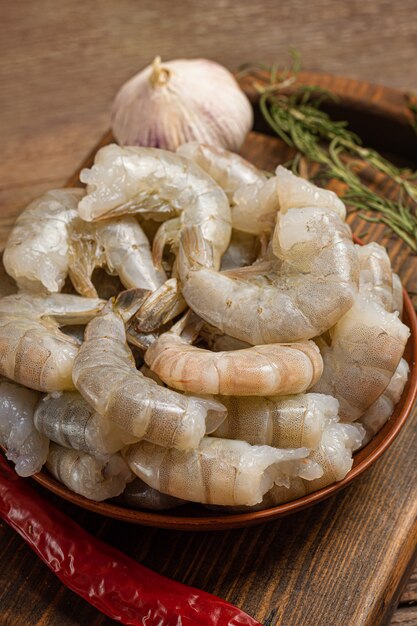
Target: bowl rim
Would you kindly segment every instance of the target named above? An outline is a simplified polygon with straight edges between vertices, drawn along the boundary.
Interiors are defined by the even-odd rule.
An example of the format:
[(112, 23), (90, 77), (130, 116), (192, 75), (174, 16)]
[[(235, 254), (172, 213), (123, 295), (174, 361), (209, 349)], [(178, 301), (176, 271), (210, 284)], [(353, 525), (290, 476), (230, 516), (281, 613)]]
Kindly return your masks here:
[[(356, 454), (364, 457), (357, 462), (343, 479), (297, 499), (264, 510), (235, 513), (190, 516), (172, 515), (169, 511), (155, 512), (138, 509), (132, 509), (109, 502), (95, 502), (73, 492), (43, 471), (31, 477), (42, 486), (57, 495), (72, 503), (99, 514), (126, 522), (166, 529), (202, 531), (209, 530), (224, 530), (254, 525), (277, 519), (302, 510), (326, 499), (344, 488), (378, 460), (381, 456), (392, 444), (405, 424), (411, 412), (417, 393), (417, 368), (416, 364), (417, 348), (417, 317), (412, 302), (404, 288), (403, 290), (404, 316), (410, 329), (410, 336), (407, 343), (406, 350), (409, 354), (410, 375), (398, 405), (402, 405), (398, 415), (394, 414), (381, 430)], [(354, 237), (356, 243), (364, 244), (359, 238)]]

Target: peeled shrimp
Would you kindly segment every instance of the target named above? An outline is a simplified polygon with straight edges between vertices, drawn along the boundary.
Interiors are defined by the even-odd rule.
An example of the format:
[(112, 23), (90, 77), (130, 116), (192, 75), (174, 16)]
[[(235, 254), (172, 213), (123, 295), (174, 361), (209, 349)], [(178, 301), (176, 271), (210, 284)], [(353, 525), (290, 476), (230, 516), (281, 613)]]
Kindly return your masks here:
[(0, 442), (7, 450), (6, 454), (7, 458), (15, 463), (15, 470), (20, 476), (27, 477), (40, 471), (47, 458), (49, 445), (47, 437), (37, 431), (34, 424), (34, 413), (39, 397), (39, 393), (5, 380), (0, 380)]
[(83, 189), (58, 189), (49, 191), (39, 198), (30, 203), (26, 209), (18, 216), (5, 248), (3, 260), (7, 273), (14, 278), (21, 289), (30, 290), (40, 293), (60, 291), (63, 286), (69, 270), (68, 254), (69, 250), (69, 232), (71, 224), (77, 220), (77, 206), (84, 193)]
[(65, 294), (56, 294), (44, 297), (25, 294), (17, 294), (4, 297), (0, 301), (0, 374), (33, 389), (49, 392), (72, 389), (72, 366), (79, 347), (79, 342), (61, 332), (59, 328), (59, 324), (68, 324), (85, 323), (97, 314), (103, 304), (101, 300)]
[(116, 452), (129, 443), (134, 443), (137, 439), (125, 433), (109, 420), (94, 411), (78, 392), (65, 392), (48, 395), (39, 402), (34, 415), (34, 422), (37, 430), (54, 442), (66, 447), (85, 452), (98, 458), (105, 458)]
[(70, 264), (69, 272), (72, 282), (79, 293), (92, 297), (96, 296), (96, 290), (91, 280), (93, 270), (97, 267), (107, 267), (110, 272), (118, 275), (123, 285), (127, 288), (141, 288), (153, 291), (163, 284), (166, 278), (164, 271), (156, 269), (153, 263), (149, 241), (142, 229), (134, 217), (127, 216), (123, 218), (100, 224), (88, 224), (78, 218), (71, 234), (69, 254)]
[(297, 207), (320, 207), (329, 209), (338, 213), (343, 220), (346, 215), (344, 204), (334, 192), (317, 187), (308, 181), (298, 178), (280, 166), (276, 169), (276, 175), (269, 178), (240, 156), (232, 152), (203, 144), (192, 142), (178, 147), (177, 152), (194, 161), (214, 179), (226, 192), (232, 205), (232, 224), (235, 229), (254, 234), (260, 234), (273, 228), (277, 211)]
[(337, 419), (338, 409), (338, 402), (333, 397), (320, 394), (309, 393), (284, 397), (229, 397), (223, 396), (219, 399), (226, 407), (228, 412), (225, 420), (212, 435), (221, 438), (244, 440), (253, 445), (267, 445), (279, 448), (296, 448), (301, 447), (316, 448), (319, 444), (325, 429), (329, 423)]
[(364, 427), (366, 431), (366, 435), (362, 445), (364, 445), (380, 430), (393, 414), (395, 406), (400, 399), (407, 381), (409, 372), (409, 367), (406, 359), (401, 359), (397, 368), (392, 378), (384, 392), (379, 397), (367, 410), (362, 416), (359, 421)]
[[(312, 466), (307, 466), (302, 462), (309, 452), (306, 448), (282, 450), (266, 446), (252, 446), (246, 442), (204, 437), (197, 449), (185, 451), (164, 448), (147, 442), (136, 444), (125, 449), (124, 456), (133, 472), (153, 488), (170, 495), (191, 501), (211, 504), (234, 505), (253, 505), (261, 501), (263, 496), (274, 484), (285, 484), (292, 477), (303, 475), (303, 469), (310, 472)], [(316, 475), (320, 475), (321, 469), (316, 465), (314, 469)]]
[(192, 162), (179, 155), (153, 148), (131, 147), (120, 147), (113, 144), (98, 150), (92, 169), (83, 169), (79, 178), (87, 184), (87, 195), (79, 202), (79, 214), (84, 220), (91, 221), (106, 219), (132, 213), (142, 213), (150, 217), (164, 220), (168, 217), (178, 218), (175, 223), (168, 226), (162, 225), (154, 240), (154, 249), (155, 257), (160, 260), (166, 241), (185, 224), (200, 226), (203, 237), (213, 246), (213, 267), (219, 269), (222, 254), (228, 246), (231, 234), (231, 220), (229, 204), (224, 191), (204, 172)]
[(85, 453), (62, 447), (55, 443), (51, 443), (46, 465), (49, 472), (72, 491), (94, 501), (101, 501), (118, 496), (123, 492), (128, 482), (134, 478), (122, 457), (118, 454), (113, 455), (109, 459), (101, 461)]
[(268, 508), (306, 495), (344, 478), (352, 467), (353, 462), (352, 453), (360, 447), (364, 436), (364, 428), (358, 424), (350, 424), (332, 423), (324, 430), (320, 444), (317, 449), (312, 451), (309, 456), (312, 461), (316, 461), (323, 469), (323, 476), (308, 481), (300, 477), (291, 478), (288, 486), (275, 485), (265, 496), (261, 508)]
[(84, 342), (75, 360), (73, 371), (74, 384), (90, 405), (99, 413), (113, 422), (130, 435), (167, 446), (172, 446), (184, 449), (196, 447), (205, 433), (213, 431), (225, 417), (225, 408), (217, 401), (182, 395), (160, 386), (136, 370), (132, 354), (126, 342), (126, 334), (121, 311), (122, 304), (120, 300), (112, 307), (109, 303), (102, 312), (90, 322), (86, 329)]
[(134, 478), (136, 479), (127, 485), (119, 500), (131, 508), (154, 510), (165, 510), (177, 507), (185, 504), (185, 500), (180, 499), (160, 492), (154, 489), (138, 478)]
[(364, 254), (362, 258), (360, 289), (353, 306), (337, 323), (329, 332), (329, 341), (318, 340), (324, 362), (324, 369), (322, 377), (314, 387), (313, 391), (331, 395), (339, 399), (341, 420), (350, 422), (359, 419), (386, 389), (402, 357), (410, 331), (400, 320), (396, 313), (388, 312), (381, 303), (381, 291), (378, 284), (373, 288), (372, 254), (368, 256)]
[[(306, 188), (306, 183), (283, 168), (278, 168), (277, 178), (282, 179), (283, 198), (273, 238), (273, 251), (277, 258), (257, 263), (249, 267), (221, 273), (212, 269), (210, 247), (195, 228), (183, 229), (177, 267), (183, 286), (183, 295), (189, 306), (201, 317), (227, 334), (252, 344), (297, 341), (314, 337), (328, 330), (352, 306), (357, 290), (359, 272), (357, 255), (349, 228), (341, 219), (339, 213), (326, 206), (302, 206), (301, 192), (291, 192), (291, 188)], [(295, 197), (302, 208), (288, 208), (284, 201)], [(316, 198), (309, 185), (307, 197), (312, 203)], [(317, 198), (321, 203), (325, 190), (317, 190)], [(288, 198), (283, 195), (287, 184)]]
[(278, 210), (285, 212), (292, 208), (319, 207), (336, 212), (343, 221), (346, 216), (346, 211), (343, 203), (334, 192), (317, 187), (308, 181), (297, 177), (287, 170), (278, 165), (274, 175), (263, 182), (243, 185), (237, 188), (233, 196), (232, 211), (232, 224), (235, 229), (254, 234), (270, 232), (274, 227)]
[(103, 225), (89, 226), (78, 217), (77, 205), (85, 193), (83, 189), (60, 189), (49, 191), (31, 203), (19, 216), (8, 240), (4, 253), (4, 264), (7, 271), (16, 281), (20, 288), (38, 293), (60, 292), (68, 274), (79, 293), (89, 297), (96, 297), (97, 293), (90, 279), (94, 268), (106, 265), (110, 271), (118, 273), (123, 284), (127, 287), (138, 287), (154, 290), (166, 279), (164, 273), (155, 269), (152, 261), (149, 243), (141, 228), (134, 218), (129, 217)]
[(187, 322), (188, 315), (169, 331), (161, 334), (145, 353), (145, 362), (165, 383), (176, 389), (195, 393), (249, 396), (280, 395), (304, 392), (318, 381), (322, 372), (322, 361), (318, 348), (312, 341), (301, 343), (260, 345), (236, 351), (214, 352), (190, 345), (186, 328), (184, 338), (181, 334)]

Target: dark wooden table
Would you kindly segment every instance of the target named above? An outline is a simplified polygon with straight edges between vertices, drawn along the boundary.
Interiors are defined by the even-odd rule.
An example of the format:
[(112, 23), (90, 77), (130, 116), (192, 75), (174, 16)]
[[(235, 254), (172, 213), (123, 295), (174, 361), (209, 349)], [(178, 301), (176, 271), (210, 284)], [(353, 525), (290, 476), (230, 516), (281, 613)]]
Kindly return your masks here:
[[(303, 52), (305, 66), (417, 91), (417, 5), (412, 0), (395, 3), (385, 1), (334, 3), (329, 0), (295, 1), (286, 3), (213, 0), (209, 3), (121, 0), (96, 2), (37, 0), (21, 0), (17, 3), (2, 3), (2, 35), (0, 43), (0, 88), (2, 155), (0, 162), (0, 247), (4, 242), (17, 213), (27, 202), (47, 188), (61, 186), (108, 126), (109, 106), (117, 86), (158, 53), (167, 58), (198, 55), (213, 58), (233, 68), (245, 60), (282, 61), (290, 44)], [(417, 490), (417, 421), (414, 416), (389, 452), (368, 472), (345, 491), (310, 510), (268, 525), (223, 533), (177, 533), (131, 526), (95, 516), (55, 499), (57, 504), (91, 531), (157, 571), (225, 597), (270, 626), (378, 626), (388, 622), (405, 582), (409, 579), (391, 623), (417, 625), (417, 573), (408, 577), (417, 536), (416, 512)], [(113, 623), (63, 587), (8, 527), (0, 523), (0, 623), (6, 626), (100, 624)], [(407, 273), (410, 288), (417, 290), (411, 264), (400, 251), (396, 262)]]

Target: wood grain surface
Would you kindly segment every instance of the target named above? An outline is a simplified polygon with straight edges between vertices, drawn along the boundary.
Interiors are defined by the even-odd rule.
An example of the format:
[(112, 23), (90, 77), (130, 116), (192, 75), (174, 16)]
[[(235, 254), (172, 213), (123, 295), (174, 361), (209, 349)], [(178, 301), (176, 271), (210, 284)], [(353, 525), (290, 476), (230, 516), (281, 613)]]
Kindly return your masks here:
[[(217, 0), (207, 3), (126, 0), (93, 2), (67, 1), (57, 2), (20, 0), (14, 3), (2, 2), (2, 36), (0, 40), (0, 93), (2, 152), (0, 163), (0, 246), (4, 243), (15, 217), (27, 202), (47, 188), (62, 185), (108, 126), (109, 106), (117, 86), (159, 53), (164, 57), (207, 56), (234, 68), (245, 60), (275, 61), (285, 57), (290, 44), (304, 52), (305, 68), (333, 72), (416, 91), (417, 87), (417, 6), (415, 1), (392, 2), (382, 1), (335, 3), (329, 0), (293, 1), (287, 3)], [(417, 487), (417, 425), (415, 417), (383, 459), (346, 491), (312, 509), (269, 525), (214, 534), (180, 533), (135, 527), (107, 520), (55, 499), (56, 503), (89, 530), (161, 573), (213, 592), (237, 604), (269, 626), (376, 626), (389, 623), (390, 615), (406, 580), (417, 538), (416, 517)], [(63, 586), (6, 525), (0, 523), (0, 623), (5, 626), (100, 624), (113, 624)], [(385, 236), (384, 228), (356, 224), (360, 232), (385, 243), (410, 291), (417, 292), (417, 262), (397, 241)], [(407, 585), (392, 624), (417, 625), (417, 573)], [(251, 156), (259, 165), (270, 166), (277, 161), (279, 147), (253, 146)]]

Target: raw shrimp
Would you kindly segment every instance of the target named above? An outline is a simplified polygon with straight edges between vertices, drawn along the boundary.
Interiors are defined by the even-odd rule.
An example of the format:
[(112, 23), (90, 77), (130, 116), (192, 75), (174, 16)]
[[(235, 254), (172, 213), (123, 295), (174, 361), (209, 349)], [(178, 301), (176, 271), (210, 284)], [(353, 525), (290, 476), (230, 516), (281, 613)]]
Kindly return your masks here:
[(40, 293), (61, 291), (69, 270), (68, 254), (69, 250), (69, 232), (71, 224), (78, 219), (77, 206), (85, 192), (81, 189), (74, 189), (68, 188), (49, 191), (29, 204), (27, 208), (18, 216), (5, 248), (3, 260), (7, 273), (14, 278), (21, 289), (34, 291)]
[(204, 172), (192, 162), (179, 155), (153, 148), (131, 147), (120, 147), (113, 144), (98, 150), (92, 169), (83, 169), (79, 178), (87, 184), (87, 195), (79, 202), (79, 213), (82, 218), (88, 221), (107, 219), (130, 213), (141, 213), (150, 217), (164, 220), (168, 217), (175, 217), (175, 224), (162, 225), (154, 240), (154, 256), (159, 262), (162, 257), (163, 249), (168, 238), (175, 238), (174, 233), (180, 230), (184, 224), (200, 226), (203, 237), (213, 246), (213, 267), (219, 268), (222, 255), (229, 244), (231, 233), (231, 216), (227, 198), (223, 190)]
[(79, 342), (61, 332), (59, 328), (59, 324), (68, 324), (85, 323), (97, 314), (104, 303), (100, 300), (65, 294), (56, 294), (44, 297), (27, 294), (17, 294), (4, 297), (0, 301), (0, 374), (33, 389), (49, 392), (72, 389), (73, 385), (71, 376), (73, 363), (79, 348)]
[(290, 172), (284, 173), (282, 167), (277, 168), (276, 175), (269, 178), (240, 156), (232, 152), (203, 144), (192, 142), (179, 147), (177, 152), (187, 157), (196, 163), (204, 170), (225, 190), (232, 205), (232, 222), (233, 228), (247, 233), (258, 234), (272, 230), (274, 225), (277, 211), (282, 207), (286, 212), (289, 208), (300, 207), (311, 207), (316, 206), (336, 211), (344, 220), (346, 215), (344, 205), (334, 192), (318, 188), (308, 181), (293, 176)]
[(94, 268), (106, 266), (111, 273), (116, 273), (125, 287), (148, 289), (152, 291), (158, 288), (166, 279), (164, 271), (156, 269), (153, 263), (149, 241), (138, 223), (134, 217), (128, 216), (101, 224), (88, 224), (78, 218), (71, 232), (69, 255), (70, 263), (69, 271), (72, 282), (79, 293), (92, 297), (96, 296), (96, 290), (91, 280)]
[(88, 225), (79, 218), (77, 207), (85, 192), (81, 189), (61, 189), (50, 191), (31, 203), (19, 216), (8, 240), (4, 254), (4, 264), (8, 273), (15, 278), (19, 288), (39, 293), (60, 292), (68, 274), (77, 292), (89, 297), (96, 297), (97, 293), (91, 279), (94, 268), (106, 265), (113, 272), (117, 272), (125, 287), (139, 287), (154, 290), (166, 279), (164, 273), (155, 269), (152, 261), (149, 243), (141, 228), (134, 218), (129, 217), (114, 221), (105, 225)]
[(231, 397), (223, 396), (219, 399), (226, 407), (228, 412), (226, 419), (212, 435), (221, 438), (244, 440), (253, 445), (267, 445), (279, 448), (296, 448), (300, 447), (315, 448), (319, 445), (324, 430), (330, 422), (337, 420), (338, 408), (338, 401), (332, 397), (319, 394), (310, 393), (283, 397)]
[[(189, 306), (201, 317), (227, 334), (252, 344), (307, 340), (326, 331), (352, 306), (357, 290), (359, 274), (358, 259), (349, 228), (340, 218), (339, 213), (327, 207), (314, 206), (288, 209), (283, 200), (294, 197), (301, 203), (301, 192), (291, 193), (291, 186), (305, 188), (307, 184), (282, 168), (278, 168), (277, 178), (282, 178), (283, 197), (273, 237), (273, 249), (276, 259), (259, 262), (249, 267), (221, 273), (212, 269), (210, 245), (201, 236), (197, 228), (183, 229), (178, 259), (179, 276), (183, 285), (183, 295)], [(284, 186), (289, 175), (288, 198), (284, 197)], [(317, 197), (321, 201), (325, 190), (317, 190)], [(306, 195), (311, 203), (316, 198), (312, 192)]]
[(193, 161), (213, 178), (224, 190), (231, 204), (232, 220), (233, 228), (246, 233), (257, 234), (271, 231), (275, 222), (276, 213), (279, 207), (279, 203), (274, 181), (269, 183), (266, 175), (240, 156), (224, 149), (194, 142), (181, 145), (176, 152)]
[(118, 451), (126, 445), (136, 442), (136, 438), (128, 435), (109, 420), (94, 411), (78, 392), (66, 392), (60, 393), (56, 392), (45, 397), (39, 402), (34, 415), (34, 422), (37, 430), (56, 443), (62, 446), (85, 452), (98, 458), (105, 458)]
[(232, 505), (253, 505), (261, 501), (263, 496), (274, 484), (286, 484), (290, 478), (306, 474), (315, 477), (321, 474), (321, 468), (316, 464), (312, 466), (303, 462), (309, 451), (305, 448), (281, 450), (267, 446), (252, 446), (246, 442), (204, 437), (197, 449), (185, 451), (164, 448), (147, 442), (142, 442), (126, 448), (123, 454), (133, 472), (153, 488), (170, 495), (191, 501), (211, 504)]
[(188, 314), (169, 331), (162, 334), (148, 349), (145, 354), (145, 362), (165, 383), (176, 389), (194, 393), (251, 396), (281, 395), (304, 392), (318, 381), (322, 372), (322, 361), (318, 348), (312, 341), (301, 343), (260, 345), (241, 350), (224, 352), (214, 352), (193, 346), (188, 343), (199, 330), (192, 322), (187, 329)]
[(183, 505), (187, 501), (165, 494), (164, 494), (149, 486), (139, 478), (135, 478), (135, 480), (127, 485), (126, 488), (119, 498), (119, 501), (131, 508), (139, 509), (158, 510), (165, 510), (177, 507)]
[(332, 423), (324, 430), (320, 444), (317, 449), (310, 453), (309, 459), (318, 463), (323, 469), (323, 473), (321, 477), (308, 481), (300, 477), (291, 478), (288, 486), (275, 485), (265, 496), (261, 508), (268, 508), (303, 496), (341, 480), (345, 477), (352, 467), (353, 462), (352, 453), (360, 447), (365, 433), (363, 427), (358, 424), (348, 424)]
[(128, 482), (132, 480), (133, 476), (123, 458), (118, 453), (105, 460), (99, 460), (86, 453), (62, 447), (55, 443), (51, 443), (46, 465), (49, 472), (72, 491), (94, 501), (101, 501), (118, 496), (123, 492)]
[(400, 320), (397, 315), (386, 310), (381, 302), (380, 282), (374, 290), (371, 282), (374, 276), (372, 255), (363, 254), (361, 265), (360, 289), (353, 306), (337, 323), (329, 332), (329, 344), (322, 339), (318, 340), (324, 362), (324, 369), (322, 377), (314, 387), (313, 391), (331, 395), (339, 399), (341, 420), (349, 422), (357, 420), (377, 399), (387, 387), (402, 357), (410, 331)]
[(359, 421), (364, 427), (366, 431), (366, 435), (362, 445), (364, 445), (380, 430), (393, 414), (395, 406), (401, 397), (408, 378), (409, 368), (407, 361), (402, 358), (390, 382), (385, 390), (382, 394), (367, 410), (362, 416)]
[(15, 463), (15, 470), (20, 476), (27, 477), (40, 471), (47, 458), (49, 445), (47, 437), (37, 431), (34, 424), (34, 413), (39, 397), (39, 393), (25, 388), (6, 380), (0, 380), (0, 442), (7, 450), (6, 454), (7, 458)]
[(75, 360), (73, 371), (74, 384), (90, 405), (99, 413), (113, 422), (130, 435), (167, 446), (172, 446), (184, 449), (196, 447), (205, 433), (214, 431), (225, 417), (225, 408), (217, 401), (182, 395), (160, 386), (136, 370), (132, 354), (126, 342), (126, 335), (122, 312), (126, 294), (122, 294), (113, 306), (109, 303), (101, 313), (91, 321), (87, 327), (84, 341)]

